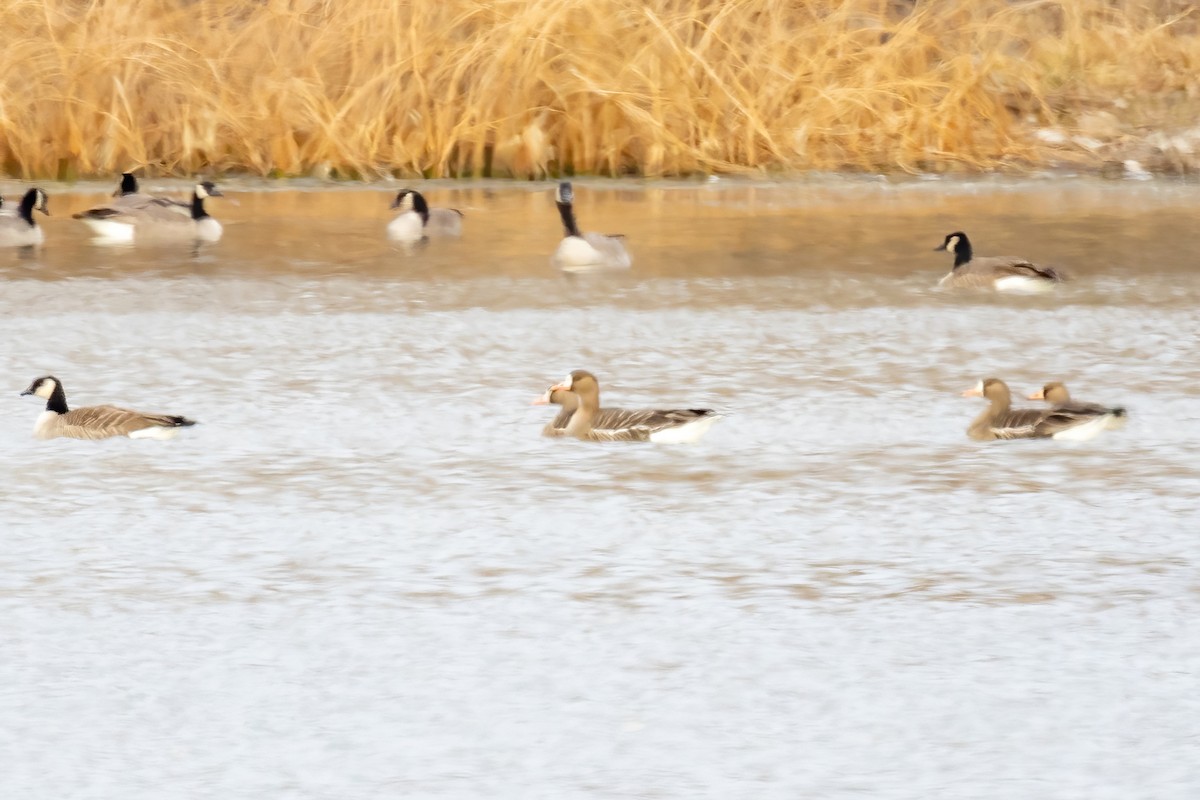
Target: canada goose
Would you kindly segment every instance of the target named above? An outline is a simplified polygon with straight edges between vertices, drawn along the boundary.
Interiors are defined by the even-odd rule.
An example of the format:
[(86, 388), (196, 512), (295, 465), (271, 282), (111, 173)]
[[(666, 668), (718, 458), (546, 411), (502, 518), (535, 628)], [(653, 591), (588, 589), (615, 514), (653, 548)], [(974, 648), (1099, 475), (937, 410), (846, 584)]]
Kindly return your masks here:
[[(579, 407), (579, 397), (574, 393), (558, 387), (552, 387), (543, 394), (533, 400), (532, 405), (556, 404), (562, 407), (554, 419), (547, 423), (542, 432), (543, 436), (558, 437), (567, 435), (566, 427), (571, 417)], [(597, 411), (593, 419), (593, 428), (603, 430), (618, 427), (620, 422), (629, 412), (623, 409), (603, 408)]]
[(185, 217), (191, 217), (191, 203), (141, 193), (138, 181), (132, 173), (126, 172), (122, 174), (122, 181), (118, 188), (113, 194), (116, 199), (111, 203), (114, 206), (126, 209), (133, 208), (138, 208), (150, 205), (162, 207), (172, 211)]
[(30, 188), (23, 196), (15, 215), (0, 215), (0, 246), (25, 246), (41, 244), (44, 240), (43, 230), (36, 223), (33, 216), (34, 209), (48, 216), (47, 197), (44, 191), (39, 188)]
[(684, 443), (699, 440), (721, 415), (710, 409), (648, 410), (613, 410), (604, 421), (605, 427), (600, 427), (599, 385), (595, 376), (585, 370), (574, 370), (560, 383), (550, 388), (551, 395), (560, 390), (571, 392), (578, 396), (578, 407), (566, 422), (565, 435), (589, 441), (648, 441), (656, 443)]
[(1043, 400), (1057, 410), (1069, 409), (1087, 413), (1106, 415), (1106, 427), (1111, 430), (1116, 430), (1124, 426), (1127, 420), (1127, 411), (1122, 407), (1107, 407), (1099, 404), (1073, 401), (1067, 388), (1062, 382), (1053, 381), (1046, 384), (1040, 389), (1030, 394), (1027, 399), (1036, 400)]
[(955, 259), (952, 270), (940, 280), (938, 285), (959, 288), (990, 288), (1000, 291), (1029, 293), (1051, 290), (1054, 285), (1063, 281), (1063, 276), (1051, 268), (1038, 266), (1024, 259), (1004, 256), (974, 258), (971, 243), (964, 232), (958, 231), (946, 236), (944, 242), (933, 250), (953, 252)]
[(1011, 394), (1007, 385), (1001, 380), (989, 377), (961, 394), (965, 397), (983, 397), (989, 401), (989, 407), (974, 420), (968, 429), (969, 438), (981, 441), (1007, 439), (1050, 438), (1068, 440), (1083, 440), (1090, 439), (1109, 426), (1109, 419), (1117, 410), (1098, 410), (1068, 407), (1041, 409), (1011, 409)]
[(178, 428), (197, 424), (192, 420), (179, 416), (148, 414), (108, 405), (85, 407), (69, 411), (61, 383), (51, 375), (35, 379), (23, 395), (33, 395), (47, 400), (46, 407), (35, 423), (34, 436), (39, 439), (50, 439), (60, 437), (94, 440), (116, 437), (167, 439), (176, 435)]
[(570, 182), (561, 182), (557, 188), (556, 201), (564, 229), (564, 236), (552, 258), (552, 264), (565, 271), (578, 271), (597, 268), (629, 268), (633, 262), (624, 245), (622, 235), (607, 235), (595, 233), (580, 233), (573, 210), (573, 191)]
[(441, 208), (430, 208), (423, 196), (417, 190), (405, 189), (399, 192), (389, 208), (400, 209), (400, 213), (389, 223), (387, 229), (389, 238), (402, 242), (416, 242), (427, 236), (436, 237), (461, 237), (463, 213), (457, 209)]
[(167, 205), (157, 202), (140, 203), (126, 206), (119, 201), (75, 214), (74, 218), (83, 220), (99, 237), (114, 241), (132, 241), (136, 239), (164, 239), (214, 241), (220, 240), (223, 230), (221, 224), (207, 213), (204, 204), (206, 198), (223, 196), (211, 181), (203, 181), (194, 187), (189, 214), (181, 214)]

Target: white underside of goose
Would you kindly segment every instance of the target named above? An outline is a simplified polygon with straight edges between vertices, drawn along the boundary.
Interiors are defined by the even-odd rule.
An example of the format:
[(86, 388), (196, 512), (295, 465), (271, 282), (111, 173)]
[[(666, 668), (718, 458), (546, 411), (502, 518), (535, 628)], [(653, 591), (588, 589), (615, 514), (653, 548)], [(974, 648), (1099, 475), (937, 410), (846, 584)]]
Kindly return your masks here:
[[(12, 225), (0, 231), (0, 245), (17, 246), (38, 245), (43, 243), (44, 235), (40, 226), (24, 224), (22, 219), (22, 225), (18, 226)], [(13, 220), (6, 219), (5, 222), (11, 223)]]
[(1055, 285), (1052, 281), (1014, 275), (997, 278), (994, 282), (995, 291), (1029, 294), (1052, 291)]
[(134, 240), (135, 232), (135, 225), (131, 223), (108, 219), (91, 219), (85, 218), (81, 220), (90, 228), (97, 237), (116, 242), (130, 242)]
[(622, 269), (631, 267), (631, 258), (619, 239), (595, 233), (588, 233), (581, 236), (567, 236), (560, 243), (552, 259), (553, 264), (564, 271), (581, 271), (591, 269)]
[[(1053, 434), (1052, 438), (1056, 440), (1071, 441), (1086, 441), (1093, 438), (1105, 430), (1113, 429), (1114, 415), (1110, 414), (1105, 414), (1087, 422)], [(1123, 422), (1117, 422), (1116, 427), (1120, 427)]]
[(397, 215), (387, 226), (388, 237), (393, 240), (403, 242), (414, 242), (423, 238), (425, 234), (424, 229), (424, 224), (421, 217), (417, 212), (410, 210)]
[(653, 443), (666, 444), (692, 443), (702, 438), (716, 421), (721, 418), (719, 414), (711, 414), (682, 425), (670, 427), (654, 431), (649, 435), (649, 441)]
[(128, 438), (133, 439), (146, 439), (165, 440), (174, 438), (177, 434), (180, 428), (172, 427), (151, 426), (139, 430), (133, 431), (128, 434)]

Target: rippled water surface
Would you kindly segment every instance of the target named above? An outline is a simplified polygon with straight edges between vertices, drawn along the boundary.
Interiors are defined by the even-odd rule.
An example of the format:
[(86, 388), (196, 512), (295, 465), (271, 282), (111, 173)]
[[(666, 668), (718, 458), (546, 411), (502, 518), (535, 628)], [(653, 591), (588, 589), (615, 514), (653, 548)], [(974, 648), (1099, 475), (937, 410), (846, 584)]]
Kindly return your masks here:
[[(561, 276), (548, 263), (561, 234), (549, 184), (425, 185), (430, 202), (466, 211), (466, 236), (407, 253), (384, 240), (391, 191), (227, 184), (209, 209), (227, 225), (223, 241), (207, 247), (99, 247), (69, 214), (102, 201), (110, 186), (53, 190), (40, 251), (1, 250), (0, 472), (0, 796), (7, 798), (1089, 798), (1200, 797), (1200, 349), (1200, 188), (1156, 183), (893, 183), (861, 181), (790, 184), (577, 184), (577, 209), (584, 229), (626, 233), (635, 266), (625, 274)], [(715, 406), (729, 415), (693, 446), (597, 445), (539, 437), (549, 412), (528, 402), (571, 368), (595, 371), (612, 406)], [(1127, 405), (1129, 426), (1086, 443), (968, 441), (964, 430), (982, 406), (958, 392), (993, 374), (1025, 394), (1050, 379), (1065, 379), (1079, 399)], [(200, 419), (173, 442), (32, 440), (38, 403), (17, 393), (42, 373), (59, 376), (73, 405), (109, 402)], [(950, 259), (932, 247), (964, 228), (981, 255), (1016, 254), (1067, 269), (1074, 279), (1051, 296), (1008, 297), (935, 291)]]

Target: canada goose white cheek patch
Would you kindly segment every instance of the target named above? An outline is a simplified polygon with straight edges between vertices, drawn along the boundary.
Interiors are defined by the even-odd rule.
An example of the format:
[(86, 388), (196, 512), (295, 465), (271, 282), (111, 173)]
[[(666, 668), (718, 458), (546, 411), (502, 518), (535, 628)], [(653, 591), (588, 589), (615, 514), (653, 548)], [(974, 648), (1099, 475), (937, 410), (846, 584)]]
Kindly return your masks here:
[(956, 236), (952, 236), (946, 243), (944, 248), (948, 251), (954, 251), (957, 249), (960, 239)]

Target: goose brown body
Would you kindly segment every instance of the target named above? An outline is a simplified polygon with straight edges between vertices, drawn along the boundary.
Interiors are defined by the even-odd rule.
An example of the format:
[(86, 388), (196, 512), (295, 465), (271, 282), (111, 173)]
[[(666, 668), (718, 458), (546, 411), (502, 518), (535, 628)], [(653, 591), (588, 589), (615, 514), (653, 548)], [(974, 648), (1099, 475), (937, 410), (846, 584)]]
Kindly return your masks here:
[(958, 231), (946, 236), (944, 242), (934, 250), (953, 252), (955, 259), (952, 270), (939, 281), (939, 285), (956, 288), (983, 288), (1001, 291), (1046, 291), (1063, 280), (1062, 274), (1052, 268), (1039, 266), (1024, 258), (1006, 256), (974, 257), (972, 245), (964, 232)]
[(1127, 413), (1125, 407), (1111, 407), (1100, 404), (1073, 400), (1065, 384), (1057, 381), (1053, 381), (1046, 384), (1040, 389), (1030, 394), (1028, 399), (1035, 400), (1043, 400), (1056, 410), (1062, 411), (1066, 410), (1099, 415), (1108, 415), (1107, 427), (1114, 430), (1123, 427), (1127, 420)]
[(695, 441), (701, 437), (721, 415), (710, 409), (640, 410), (610, 409), (607, 414), (600, 406), (600, 393), (598, 381), (592, 373), (582, 370), (574, 370), (564, 381), (549, 390), (552, 396), (557, 391), (571, 392), (578, 397), (578, 407), (567, 419), (563, 435), (589, 441), (646, 441), (669, 443)]
[(40, 439), (49, 439), (61, 437), (90, 440), (96, 440), (122, 436), (133, 438), (169, 438), (175, 434), (177, 428), (195, 425), (194, 421), (181, 416), (140, 412), (111, 405), (104, 405), (69, 409), (66, 403), (65, 392), (60, 381), (52, 376), (45, 376), (34, 380), (21, 395), (34, 395), (47, 400), (46, 408), (35, 425), (34, 436)]
[(989, 406), (968, 427), (968, 436), (981, 442), (1001, 439), (1029, 439), (1044, 438), (1067, 439), (1089, 439), (1107, 426), (1112, 412), (1103, 409), (1096, 410), (1067, 407), (1014, 409), (1011, 405), (1011, 392), (1003, 380), (989, 378), (964, 392), (962, 396), (981, 396), (989, 401)]

